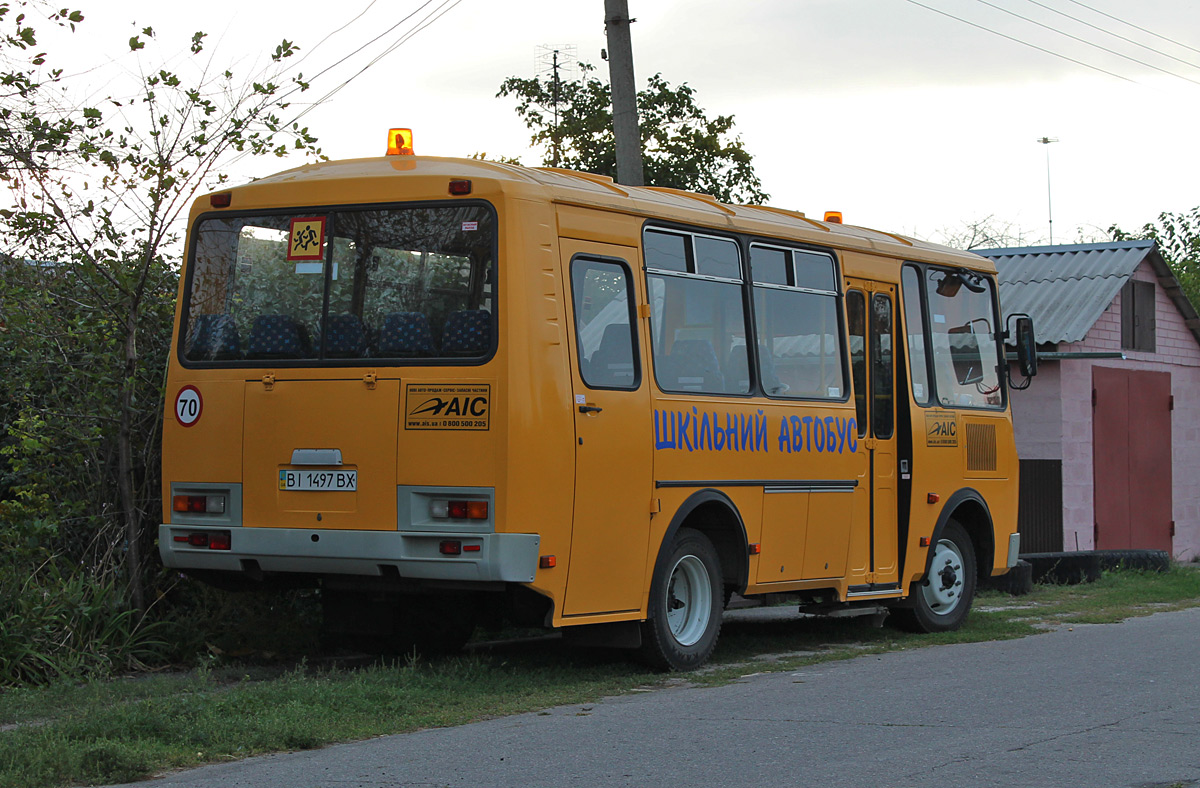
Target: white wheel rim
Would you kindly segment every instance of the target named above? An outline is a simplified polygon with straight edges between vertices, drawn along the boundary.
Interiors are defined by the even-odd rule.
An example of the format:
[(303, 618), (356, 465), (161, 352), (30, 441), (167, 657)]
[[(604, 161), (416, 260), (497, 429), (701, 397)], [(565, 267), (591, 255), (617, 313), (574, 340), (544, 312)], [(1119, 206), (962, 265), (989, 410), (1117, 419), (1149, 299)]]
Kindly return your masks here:
[(695, 555), (686, 555), (677, 562), (671, 572), (666, 595), (667, 621), (672, 635), (681, 646), (690, 646), (699, 641), (706, 631), (713, 604), (713, 598), (709, 573), (703, 562)]
[(943, 616), (951, 614), (963, 601), (963, 580), (965, 576), (962, 553), (954, 542), (947, 540), (940, 540), (935, 548), (933, 560), (922, 588), (924, 599), (930, 611), (936, 615)]

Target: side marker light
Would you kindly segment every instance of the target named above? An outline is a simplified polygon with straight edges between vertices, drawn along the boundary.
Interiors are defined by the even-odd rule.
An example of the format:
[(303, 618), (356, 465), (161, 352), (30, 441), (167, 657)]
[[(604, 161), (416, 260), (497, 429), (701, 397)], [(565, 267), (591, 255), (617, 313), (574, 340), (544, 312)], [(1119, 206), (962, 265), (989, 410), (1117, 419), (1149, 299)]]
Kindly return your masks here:
[(920, 547), (929, 547), (931, 543), (931, 537), (920, 537)]
[(557, 562), (555, 555), (545, 555), (539, 557), (539, 568), (543, 569), (554, 568)]
[(940, 495), (936, 493), (927, 493), (927, 503), (932, 504), (937, 504), (940, 500)]
[(753, 543), (748, 545), (748, 550), (750, 555), (757, 555), (761, 554), (761, 543)]

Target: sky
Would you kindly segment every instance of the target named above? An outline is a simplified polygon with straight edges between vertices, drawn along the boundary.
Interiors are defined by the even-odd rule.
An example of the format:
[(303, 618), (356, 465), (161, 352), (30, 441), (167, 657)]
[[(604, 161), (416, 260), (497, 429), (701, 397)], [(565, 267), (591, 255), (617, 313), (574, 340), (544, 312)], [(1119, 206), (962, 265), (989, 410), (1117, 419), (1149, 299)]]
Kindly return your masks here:
[[(1164, 212), (1183, 212), (1200, 204), (1200, 3), (1190, 0), (629, 0), (637, 83), (658, 72), (673, 85), (687, 83), (710, 116), (731, 114), (772, 204), (820, 218), (826, 210), (841, 210), (847, 222), (939, 241), (974, 222), (992, 221), (1030, 245), (1049, 241), (1051, 211), (1055, 243), (1102, 240), (1111, 224), (1134, 231)], [(152, 26), (165, 56), (185, 52), (193, 32), (204, 30), (213, 64), (242, 73), (255, 73), (282, 38), (296, 43), (306, 59), (297, 67), (314, 86), (296, 99), (296, 112), (346, 83), (302, 118), (331, 159), (382, 155), (390, 126), (412, 127), (418, 155), (465, 156), (480, 152), (541, 164), (512, 100), (495, 96), (502, 80), (546, 72), (541, 57), (555, 48), (593, 65), (606, 80), (603, 0), (340, 0), (220, 0), (168, 4), (155, 0), (75, 0), (86, 19), (77, 32), (42, 35), (54, 62), (95, 93), (137, 67), (125, 41), (144, 26)], [(233, 180), (265, 175), (291, 165), (272, 159), (239, 161)]]

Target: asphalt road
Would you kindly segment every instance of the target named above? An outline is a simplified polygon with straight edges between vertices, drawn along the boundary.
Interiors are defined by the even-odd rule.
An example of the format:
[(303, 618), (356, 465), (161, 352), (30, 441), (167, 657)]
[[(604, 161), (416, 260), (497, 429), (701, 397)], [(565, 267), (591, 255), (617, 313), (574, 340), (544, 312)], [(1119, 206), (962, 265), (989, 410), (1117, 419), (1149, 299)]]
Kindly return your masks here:
[(925, 648), (820, 665), (789, 673), (756, 675), (727, 686), (706, 689), (672, 688), (483, 722), (196, 769), (137, 784), (137, 788), (356, 788), (424, 786), (509, 786), (527, 788), (570, 786), (762, 786), (996, 788), (1142, 788), (1200, 784), (1200, 608), (1098, 626), (1080, 626), (1014, 641)]

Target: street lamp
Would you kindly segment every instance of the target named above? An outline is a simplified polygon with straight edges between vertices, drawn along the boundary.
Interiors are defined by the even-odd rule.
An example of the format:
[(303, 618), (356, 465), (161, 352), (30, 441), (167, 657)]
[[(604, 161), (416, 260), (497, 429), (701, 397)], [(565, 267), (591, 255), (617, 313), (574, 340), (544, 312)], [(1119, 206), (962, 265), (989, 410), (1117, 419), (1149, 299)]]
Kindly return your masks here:
[(1053, 230), (1052, 207), (1051, 192), (1050, 169), (1049, 144), (1058, 142), (1058, 138), (1050, 138), (1045, 136), (1035, 141), (1046, 146), (1047, 197), (1048, 205), (1049, 237), (1050, 241), (1050, 245), (1053, 245)]

